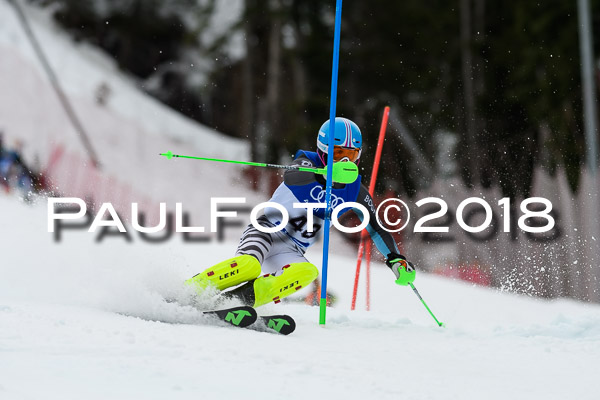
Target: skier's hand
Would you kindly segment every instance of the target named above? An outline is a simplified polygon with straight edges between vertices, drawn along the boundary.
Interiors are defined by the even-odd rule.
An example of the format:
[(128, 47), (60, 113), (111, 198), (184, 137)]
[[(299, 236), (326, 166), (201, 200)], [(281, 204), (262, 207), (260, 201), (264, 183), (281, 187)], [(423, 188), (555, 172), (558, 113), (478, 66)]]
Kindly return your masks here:
[(394, 274), (396, 278), (395, 283), (399, 285), (406, 286), (413, 282), (416, 276), (416, 271), (414, 266), (411, 262), (407, 261), (403, 255), (396, 253), (390, 253), (387, 257), (386, 263), (390, 268)]
[[(357, 165), (352, 162), (348, 161), (341, 161), (333, 164), (332, 175), (333, 181), (338, 183), (349, 184), (355, 182), (358, 177), (358, 169)], [(327, 168), (326, 166), (321, 174), (326, 177), (327, 175)]]

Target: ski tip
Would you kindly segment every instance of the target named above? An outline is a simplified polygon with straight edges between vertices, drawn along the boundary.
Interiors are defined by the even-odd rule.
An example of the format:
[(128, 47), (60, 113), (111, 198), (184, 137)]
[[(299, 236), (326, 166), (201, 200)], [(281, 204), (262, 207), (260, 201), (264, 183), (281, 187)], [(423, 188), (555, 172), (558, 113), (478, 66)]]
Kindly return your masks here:
[(268, 330), (284, 335), (288, 335), (295, 331), (296, 324), (293, 318), (287, 315), (272, 315), (270, 316), (262, 316), (260, 317), (266, 325)]
[(240, 306), (227, 309), (203, 312), (203, 314), (208, 315), (214, 315), (223, 321), (237, 327), (244, 328), (249, 326), (256, 322), (257, 318), (257, 314), (255, 310), (251, 307), (247, 306)]

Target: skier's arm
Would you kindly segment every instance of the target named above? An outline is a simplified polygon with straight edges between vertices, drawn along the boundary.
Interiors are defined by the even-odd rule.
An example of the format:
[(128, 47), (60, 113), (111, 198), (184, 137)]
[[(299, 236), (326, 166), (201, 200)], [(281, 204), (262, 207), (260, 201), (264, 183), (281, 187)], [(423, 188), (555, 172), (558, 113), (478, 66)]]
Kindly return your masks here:
[[(321, 185), (326, 185), (327, 166), (324, 168), (320, 168), (321, 172), (317, 173), (305, 171), (291, 170), (287, 170), (284, 174), (284, 183), (289, 186), (297, 186), (311, 184), (315, 182), (319, 183)], [(340, 187), (353, 181), (358, 178), (358, 172), (356, 169), (356, 165), (352, 164), (353, 168), (348, 168), (348, 163), (337, 163), (333, 165), (332, 177), (335, 188)], [(308, 168), (315, 168), (314, 164), (307, 158), (303, 156), (296, 158), (292, 164)]]
[[(284, 173), (284, 183), (289, 186), (297, 186), (310, 184), (315, 182), (319, 182), (321, 184), (325, 184), (325, 179), (321, 175), (310, 172), (294, 170), (286, 170)], [(293, 161), (291, 165), (296, 165), (313, 169), (314, 165), (307, 157), (301, 156)]]
[[(376, 213), (374, 202), (366, 187), (361, 184), (358, 195), (357, 202), (365, 207), (369, 213), (369, 223), (366, 228), (371, 238), (381, 253), (387, 257), (390, 253), (394, 253), (398, 254), (399, 252), (398, 248), (391, 234), (387, 231), (377, 222)], [(362, 212), (360, 210), (354, 209), (353, 210), (358, 217), (363, 220)]]
[[(415, 275), (414, 265), (406, 260), (404, 256), (400, 254), (396, 244), (391, 234), (382, 227), (378, 222), (376, 216), (376, 212), (373, 199), (364, 185), (360, 186), (357, 202), (365, 207), (369, 213), (369, 223), (366, 228), (371, 238), (381, 253), (386, 256), (386, 264), (392, 271), (396, 278), (396, 283), (400, 285), (406, 285), (410, 282), (414, 281)], [(352, 209), (362, 222), (364, 218), (360, 210)]]

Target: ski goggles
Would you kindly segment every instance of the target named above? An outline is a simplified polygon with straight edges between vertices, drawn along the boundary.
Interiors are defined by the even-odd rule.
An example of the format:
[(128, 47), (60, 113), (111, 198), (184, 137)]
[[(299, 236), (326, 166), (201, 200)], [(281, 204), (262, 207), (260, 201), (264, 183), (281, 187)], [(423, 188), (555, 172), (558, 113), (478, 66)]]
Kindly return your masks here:
[(361, 149), (349, 147), (345, 147), (337, 145), (334, 145), (333, 158), (334, 162), (343, 161), (347, 161), (356, 162), (359, 158), (361, 154)]

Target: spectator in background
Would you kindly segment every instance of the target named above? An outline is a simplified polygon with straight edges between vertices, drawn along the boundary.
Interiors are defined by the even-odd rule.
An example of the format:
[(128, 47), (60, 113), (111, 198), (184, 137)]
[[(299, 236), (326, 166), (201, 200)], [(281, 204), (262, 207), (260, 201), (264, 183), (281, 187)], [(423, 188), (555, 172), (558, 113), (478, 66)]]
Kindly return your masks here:
[(0, 187), (4, 188), (7, 193), (9, 189), (8, 180), (8, 171), (10, 167), (7, 157), (5, 162), (4, 152), (5, 152), (3, 143), (4, 137), (4, 133), (0, 130)]
[(10, 150), (4, 147), (2, 134), (0, 131), (0, 182), (7, 193), (12, 189), (18, 189), (23, 196), (24, 200), (28, 201), (32, 200), (34, 176), (31, 171), (23, 161), (21, 156), (23, 145), (21, 141), (16, 141), (14, 150)]

